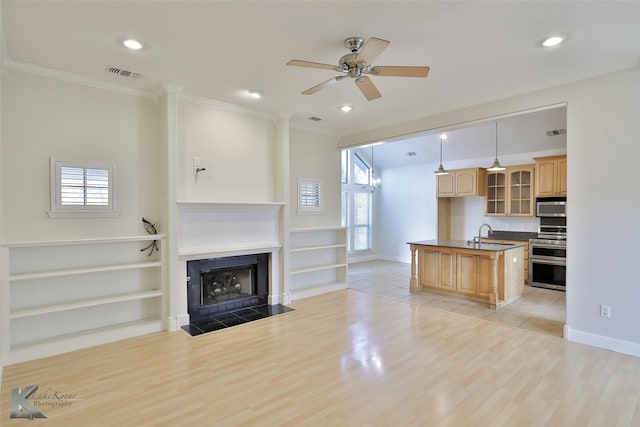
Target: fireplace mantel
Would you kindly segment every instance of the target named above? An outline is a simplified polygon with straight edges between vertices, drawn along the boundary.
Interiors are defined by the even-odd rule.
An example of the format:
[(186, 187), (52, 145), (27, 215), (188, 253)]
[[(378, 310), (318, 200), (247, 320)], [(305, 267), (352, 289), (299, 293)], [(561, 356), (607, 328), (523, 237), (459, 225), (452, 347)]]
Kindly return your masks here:
[(215, 258), (225, 256), (231, 256), (248, 255), (260, 253), (271, 253), (279, 251), (282, 246), (277, 242), (270, 242), (263, 245), (227, 245), (218, 247), (186, 248), (180, 249), (178, 254), (181, 260), (185, 261), (209, 258)]
[(213, 213), (220, 212), (220, 213), (227, 212), (277, 212), (280, 208), (284, 206), (284, 202), (249, 202), (195, 201), (177, 201), (178, 211), (189, 212), (209, 212)]

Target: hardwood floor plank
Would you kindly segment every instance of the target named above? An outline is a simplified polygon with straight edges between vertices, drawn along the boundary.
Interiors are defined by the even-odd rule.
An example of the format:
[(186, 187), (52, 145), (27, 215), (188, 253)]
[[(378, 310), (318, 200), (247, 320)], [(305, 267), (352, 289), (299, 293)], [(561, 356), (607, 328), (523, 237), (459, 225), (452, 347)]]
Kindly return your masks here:
[(5, 367), (0, 400), (2, 426), (24, 425), (24, 420), (10, 419), (11, 389), (37, 383), (42, 393), (47, 389), (78, 396), (68, 407), (40, 407), (51, 426), (83, 425), (88, 426), (228, 425), (267, 426), (405, 426), (426, 425), (449, 426), (573, 426), (598, 425), (637, 426), (640, 418), (640, 359), (563, 340), (559, 338), (432, 308), (351, 290), (343, 290), (294, 302), (293, 312), (194, 337), (182, 332), (158, 333), (26, 363)]

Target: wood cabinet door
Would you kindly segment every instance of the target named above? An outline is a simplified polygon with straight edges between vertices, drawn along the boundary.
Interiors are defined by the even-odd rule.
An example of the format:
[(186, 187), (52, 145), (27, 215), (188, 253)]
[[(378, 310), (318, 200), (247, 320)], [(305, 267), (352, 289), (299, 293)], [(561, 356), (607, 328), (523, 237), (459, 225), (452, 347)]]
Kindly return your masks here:
[(520, 167), (509, 172), (509, 204), (508, 215), (513, 216), (534, 216), (534, 187), (533, 183), (534, 171), (534, 166), (529, 167)]
[(455, 195), (454, 180), (454, 174), (447, 175), (437, 176), (437, 197), (451, 197)]
[(506, 215), (506, 205), (507, 201), (506, 194), (506, 174), (503, 172), (492, 172), (487, 174), (487, 188), (485, 202), (485, 215), (490, 216), (502, 216)]
[(455, 173), (455, 190), (457, 196), (466, 196), (473, 195), (477, 194), (477, 190), (476, 179), (477, 172), (474, 170), (460, 170)]
[(536, 168), (536, 182), (537, 180), (536, 193), (539, 196), (552, 196), (556, 194), (557, 170), (557, 163), (555, 159), (548, 160), (538, 160)]
[(418, 252), (418, 276), (419, 284), (426, 287), (437, 288), (438, 252), (420, 248)]
[(466, 254), (457, 254), (457, 266), (456, 285), (458, 292), (466, 294), (475, 295), (476, 293), (476, 285), (477, 281), (476, 274), (476, 260), (477, 256)]
[(445, 289), (454, 291), (456, 288), (456, 284), (455, 277), (456, 271), (455, 267), (456, 259), (456, 254), (443, 252), (440, 255), (440, 259), (438, 283), (439, 287)]
[(558, 191), (560, 195), (567, 195), (567, 157), (558, 160), (558, 166), (557, 170), (558, 176)]
[(477, 257), (476, 264), (476, 270), (477, 268), (476, 276), (477, 280), (476, 281), (476, 292), (478, 296), (489, 297), (492, 291), (492, 270), (493, 262), (491, 258), (487, 257)]

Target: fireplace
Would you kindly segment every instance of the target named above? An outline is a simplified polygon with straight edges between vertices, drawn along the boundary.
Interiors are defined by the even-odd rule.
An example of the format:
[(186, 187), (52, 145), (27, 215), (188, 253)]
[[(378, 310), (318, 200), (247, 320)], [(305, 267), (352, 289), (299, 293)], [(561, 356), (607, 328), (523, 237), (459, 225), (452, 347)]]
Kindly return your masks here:
[(191, 322), (200, 319), (235, 310), (266, 304), (268, 295), (269, 283), (269, 253), (187, 261), (187, 286), (188, 310)]

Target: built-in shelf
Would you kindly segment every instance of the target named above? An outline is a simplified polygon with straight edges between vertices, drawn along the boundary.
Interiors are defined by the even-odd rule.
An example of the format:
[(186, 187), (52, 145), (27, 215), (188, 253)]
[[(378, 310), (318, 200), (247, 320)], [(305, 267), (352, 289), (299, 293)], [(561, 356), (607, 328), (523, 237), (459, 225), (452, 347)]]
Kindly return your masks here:
[(289, 236), (290, 246), (289, 252), (290, 256), (290, 263), (288, 289), (293, 299), (302, 298), (323, 293), (346, 288), (347, 284), (347, 240), (345, 227), (317, 227), (292, 229)]
[(70, 269), (46, 271), (30, 273), (22, 273), (9, 276), (9, 280), (12, 282), (58, 277), (74, 275), (116, 271), (125, 270), (149, 268), (162, 267), (162, 262), (143, 262), (141, 263), (123, 264), (115, 265)]
[(346, 248), (346, 244), (329, 244), (331, 245), (327, 245), (311, 246), (307, 247), (291, 248), (290, 251), (292, 253), (297, 252), (314, 251), (327, 249), (336, 248)]
[[(153, 332), (160, 331), (162, 327), (161, 322), (157, 319), (151, 318), (134, 321), (121, 323), (103, 327), (90, 329), (79, 332), (54, 336), (49, 337), (45, 339), (36, 340), (21, 344), (12, 346), (11, 350), (21, 350), (49, 344), (56, 344), (77, 338), (88, 339), (97, 334), (105, 333), (122, 332), (126, 329), (143, 329), (147, 332)], [(131, 336), (140, 335), (137, 332)]]
[(144, 241), (161, 240), (165, 238), (165, 234), (146, 235), (102, 238), (78, 239), (68, 239), (64, 240), (42, 241), (14, 242), (3, 242), (2, 246), (10, 248), (19, 248), (38, 247), (57, 246), (74, 245), (93, 244), (122, 243), (140, 241)]
[(165, 318), (163, 256), (157, 252), (153, 254), (143, 249), (151, 242), (164, 240), (165, 234), (131, 236), (13, 242), (2, 242), (2, 263), (6, 268), (2, 275), (1, 306), (2, 323), (3, 360), (12, 364), (161, 330)]
[(11, 320), (15, 319), (40, 315), (57, 312), (108, 304), (120, 302), (153, 298), (162, 296), (162, 292), (158, 290), (151, 290), (153, 291), (140, 292), (96, 298), (72, 302), (60, 304), (56, 304), (12, 311), (9, 317)]
[(297, 274), (313, 272), (317, 271), (328, 270), (346, 267), (348, 265), (345, 263), (339, 263), (341, 264), (336, 264), (320, 265), (312, 267), (295, 270), (290, 271), (290, 274), (294, 275)]

